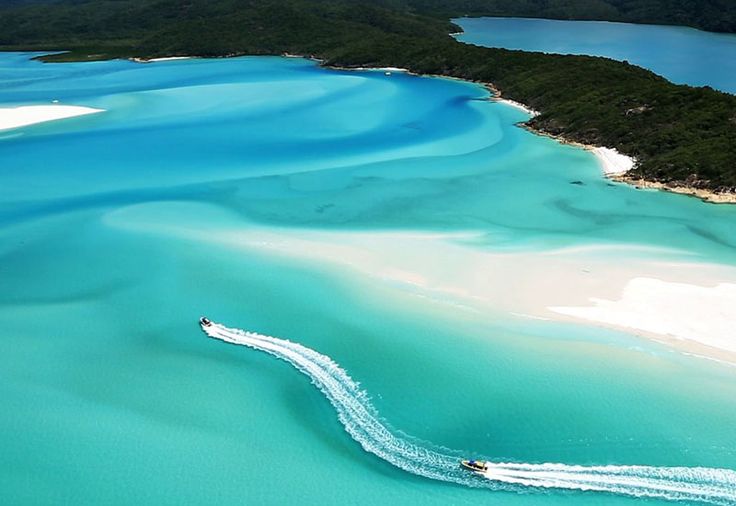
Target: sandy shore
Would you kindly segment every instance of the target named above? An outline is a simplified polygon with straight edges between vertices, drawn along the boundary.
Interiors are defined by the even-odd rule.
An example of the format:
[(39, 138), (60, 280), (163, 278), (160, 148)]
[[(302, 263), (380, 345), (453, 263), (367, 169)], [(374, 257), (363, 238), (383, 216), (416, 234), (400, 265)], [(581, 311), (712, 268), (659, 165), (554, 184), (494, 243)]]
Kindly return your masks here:
[(0, 130), (5, 130), (51, 121), (92, 114), (103, 112), (103, 110), (80, 106), (62, 105), (33, 105), (8, 108), (0, 108)]
[[(589, 151), (597, 157), (604, 175), (610, 177), (621, 176), (633, 168), (636, 164), (636, 160), (612, 148), (582, 144), (557, 136), (541, 132), (524, 124), (523, 126), (533, 133), (550, 137), (562, 143), (576, 146)], [(540, 115), (541, 113), (529, 107), (522, 103), (509, 99), (503, 98), (501, 92), (493, 85), (489, 83), (483, 83), (493, 96), (491, 100), (522, 110), (532, 118)]]
[[(673, 184), (655, 182), (628, 176), (627, 173), (636, 166), (637, 160), (612, 148), (584, 144), (534, 129), (527, 124), (521, 124), (525, 128), (535, 134), (550, 137), (562, 143), (579, 147), (587, 150), (594, 154), (599, 161), (604, 175), (616, 181), (632, 185), (636, 187), (653, 189), (697, 197), (704, 201), (714, 203), (736, 203), (736, 192), (722, 193)], [(491, 100), (503, 103), (524, 111), (532, 117), (537, 117), (541, 113), (521, 103), (511, 100), (502, 98), (501, 92), (491, 83), (482, 83), (493, 95)]]
[(351, 70), (373, 71), (394, 72), (398, 72), (411, 73), (408, 69), (396, 67), (357, 67)]
[(612, 180), (628, 184), (638, 188), (644, 188), (670, 192), (695, 197), (707, 202), (723, 204), (736, 204), (736, 192), (724, 193), (672, 184), (650, 181), (628, 175), (629, 171), (634, 168), (637, 163), (636, 159), (623, 154), (612, 148), (609, 148), (583, 144), (560, 137), (536, 130), (523, 124), (530, 132), (552, 138), (562, 143), (582, 148), (594, 154), (598, 160), (604, 175)]
[(539, 112), (528, 107), (521, 103), (511, 100), (498, 97), (494, 97), (493, 101), (505, 104), (512, 107), (519, 109), (526, 113), (531, 117), (539, 116)]
[(603, 170), (604, 174), (608, 176), (619, 175), (626, 173), (634, 167), (636, 163), (635, 159), (626, 155), (622, 154), (615, 149), (603, 147), (589, 147), (588, 149), (597, 157)]

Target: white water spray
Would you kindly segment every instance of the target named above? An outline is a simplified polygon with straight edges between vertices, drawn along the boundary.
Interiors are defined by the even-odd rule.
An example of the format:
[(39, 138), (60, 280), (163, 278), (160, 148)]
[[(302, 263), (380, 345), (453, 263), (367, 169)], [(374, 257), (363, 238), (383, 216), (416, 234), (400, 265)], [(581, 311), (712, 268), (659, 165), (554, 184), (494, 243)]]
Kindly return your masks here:
[(631, 496), (706, 502), (719, 505), (736, 505), (736, 471), (725, 469), (694, 467), (617, 466), (581, 466), (551, 463), (538, 464), (491, 462), (484, 474), (474, 474), (459, 468), (460, 454), (449, 449), (434, 447), (430, 444), (414, 440), (399, 431), (394, 430), (381, 420), (366, 393), (342, 368), (330, 358), (302, 345), (285, 340), (210, 323), (201, 327), (210, 337), (266, 352), (288, 362), (308, 376), (333, 405), (344, 428), (365, 450), (401, 469), (428, 478), (476, 487), (519, 490), (535, 488), (599, 491)]

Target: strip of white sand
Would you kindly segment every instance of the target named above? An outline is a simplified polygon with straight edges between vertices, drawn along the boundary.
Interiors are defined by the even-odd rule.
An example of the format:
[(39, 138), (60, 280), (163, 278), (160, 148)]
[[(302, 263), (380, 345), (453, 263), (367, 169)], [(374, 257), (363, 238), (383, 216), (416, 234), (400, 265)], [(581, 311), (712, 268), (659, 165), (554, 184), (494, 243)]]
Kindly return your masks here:
[(348, 70), (363, 71), (388, 72), (398, 72), (411, 73), (408, 69), (396, 67), (352, 67)]
[[(219, 240), (293, 256), (309, 257), (313, 260), (344, 266), (397, 289), (405, 288), (440, 303), (483, 313), (489, 309), (524, 315), (525, 319), (571, 318), (599, 323), (604, 326), (643, 335), (693, 354), (736, 363), (736, 340), (733, 336), (733, 326), (736, 321), (736, 269), (714, 264), (662, 262), (639, 257), (637, 246), (627, 252), (625, 245), (599, 245), (593, 248), (570, 248), (537, 253), (527, 252), (499, 253), (464, 246), (462, 242), (473, 237), (443, 236), (405, 232), (397, 233), (345, 233), (250, 230), (245, 234), (219, 236)], [(626, 258), (626, 262), (610, 262), (613, 256)], [(605, 302), (617, 299), (624, 292), (621, 302)], [(591, 308), (585, 303), (592, 300), (596, 305)], [(562, 304), (550, 301), (571, 301)]]
[(171, 57), (166, 57), (154, 58), (146, 60), (144, 61), (151, 62), (159, 62), (166, 61), (181, 60), (190, 59), (194, 57), (188, 56), (173, 56)]
[(549, 307), (550, 310), (573, 317), (607, 324), (617, 327), (632, 329), (683, 340), (693, 340), (710, 347), (736, 352), (736, 284), (723, 283), (712, 286), (703, 286), (692, 284), (670, 282), (649, 278), (634, 278), (627, 283), (619, 301), (596, 298), (591, 298), (592, 306), (584, 307)]
[(8, 108), (0, 108), (0, 130), (12, 129), (34, 124), (103, 112), (103, 110), (80, 106), (62, 105), (33, 105)]
[(603, 147), (594, 147), (589, 149), (599, 160), (603, 170), (606, 175), (620, 175), (625, 173), (632, 169), (636, 163), (635, 159), (619, 152), (615, 149)]
[(507, 99), (501, 98), (495, 98), (494, 100), (498, 102), (503, 103), (510, 106), (523, 111), (528, 114), (532, 117), (536, 117), (540, 114), (538, 111), (534, 110), (519, 102)]

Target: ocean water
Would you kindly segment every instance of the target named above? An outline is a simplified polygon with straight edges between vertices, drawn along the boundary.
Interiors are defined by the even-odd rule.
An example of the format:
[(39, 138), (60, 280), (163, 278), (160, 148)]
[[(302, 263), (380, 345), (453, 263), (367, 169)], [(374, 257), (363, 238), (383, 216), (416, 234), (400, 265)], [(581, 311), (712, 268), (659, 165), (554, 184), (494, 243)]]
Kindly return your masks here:
[(483, 17), (479, 18), (460, 18), (452, 20), (465, 31), (456, 38), (463, 42), (483, 46), (552, 53), (602, 56), (631, 63), (649, 69), (675, 83), (709, 87), (736, 94), (736, 35), (707, 32), (687, 27), (633, 24), (595, 21), (571, 21), (557, 20)]
[[(122, 61), (49, 65), (30, 60), (27, 52), (0, 55), (0, 107), (60, 102), (106, 109), (104, 113), (0, 132), (0, 434), (0, 484), (4, 504), (383, 504), (626, 505), (647, 486), (630, 480), (655, 479), (664, 488), (696, 487), (686, 498), (732, 505), (736, 483), (726, 469), (736, 470), (736, 369), (624, 332), (574, 322), (524, 318), (461, 293), (427, 286), (410, 267), (428, 262), (452, 281), (473, 279), (476, 256), (514, 266), (503, 280), (479, 280), (513, 306), (523, 290), (514, 281), (533, 268), (563, 269), (564, 251), (581, 251), (585, 262), (663, 269), (731, 273), (736, 261), (736, 209), (675, 195), (636, 189), (604, 180), (592, 155), (517, 128), (525, 113), (489, 99), (483, 87), (457, 81), (395, 74), (325, 70), (306, 60), (265, 57), (137, 63)], [(586, 481), (566, 467), (551, 469), (570, 486), (552, 489), (524, 485), (506, 486), (433, 464), (433, 475), (413, 467), (419, 455), (486, 457), (539, 473), (544, 462), (573, 466), (647, 466), (655, 474), (616, 476), (623, 468), (600, 470), (594, 479), (610, 492), (585, 492)], [(288, 364), (249, 348), (208, 338), (196, 323), (202, 313), (225, 325), (289, 339), (322, 355), (299, 349)], [(351, 427), (356, 411), (371, 414)], [(646, 504), (669, 504), (664, 499), (648, 498)]]

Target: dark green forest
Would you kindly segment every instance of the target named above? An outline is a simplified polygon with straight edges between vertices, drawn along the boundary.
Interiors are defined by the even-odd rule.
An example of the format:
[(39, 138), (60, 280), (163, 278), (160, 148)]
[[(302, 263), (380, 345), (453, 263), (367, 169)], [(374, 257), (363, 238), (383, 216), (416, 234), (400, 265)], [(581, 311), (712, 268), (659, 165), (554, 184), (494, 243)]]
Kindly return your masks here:
[(717, 10), (726, 0), (675, 1), (665, 0), (522, 0), (515, 2), (496, 0), (213, 0), (81, 0), (44, 2), (16, 0), (14, 5), (0, 4), (0, 50), (68, 50), (44, 59), (48, 61), (96, 60), (123, 57), (190, 55), (210, 57), (290, 53), (314, 56), (333, 66), (399, 66), (418, 73), (450, 76), (494, 84), (505, 96), (530, 105), (543, 113), (529, 122), (531, 128), (575, 141), (613, 147), (640, 160), (633, 174), (650, 180), (720, 191), (736, 191), (736, 97), (710, 89), (675, 85), (648, 71), (628, 64), (597, 57), (551, 55), (477, 47), (459, 43), (447, 34), (458, 29), (449, 20), (461, 13), (531, 15), (544, 15), (559, 17), (614, 19), (681, 23), (727, 30), (735, 7), (710, 16), (708, 8)]

